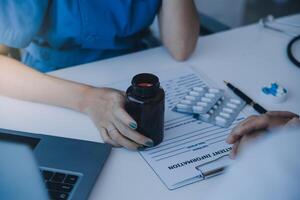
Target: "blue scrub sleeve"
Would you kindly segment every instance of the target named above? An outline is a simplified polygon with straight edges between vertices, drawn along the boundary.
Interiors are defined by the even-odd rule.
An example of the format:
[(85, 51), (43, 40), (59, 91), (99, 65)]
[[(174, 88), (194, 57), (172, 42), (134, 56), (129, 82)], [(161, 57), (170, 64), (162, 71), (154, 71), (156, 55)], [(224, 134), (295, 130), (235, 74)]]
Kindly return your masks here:
[(45, 17), (48, 5), (48, 0), (2, 0), (0, 4), (0, 43), (9, 47), (19, 48), (23, 48), (29, 45), (33, 38), (39, 31), (41, 27)]

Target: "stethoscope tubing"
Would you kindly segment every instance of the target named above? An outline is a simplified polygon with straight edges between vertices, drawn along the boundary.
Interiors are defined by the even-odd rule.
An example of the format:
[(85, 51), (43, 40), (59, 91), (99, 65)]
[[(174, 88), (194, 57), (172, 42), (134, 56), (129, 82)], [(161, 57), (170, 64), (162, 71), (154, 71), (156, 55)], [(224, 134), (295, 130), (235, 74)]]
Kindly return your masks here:
[(288, 43), (287, 50), (287, 54), (290, 61), (298, 67), (300, 68), (300, 61), (296, 59), (296, 58), (293, 53), (292, 49), (294, 44), (299, 40), (300, 40), (300, 35), (299, 35), (295, 37)]

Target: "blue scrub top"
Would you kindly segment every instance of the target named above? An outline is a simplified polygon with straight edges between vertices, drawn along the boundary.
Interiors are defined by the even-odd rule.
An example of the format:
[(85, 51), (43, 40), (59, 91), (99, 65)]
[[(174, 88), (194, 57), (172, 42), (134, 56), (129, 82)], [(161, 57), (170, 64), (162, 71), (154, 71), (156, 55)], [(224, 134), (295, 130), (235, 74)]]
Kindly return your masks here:
[(41, 71), (46, 72), (71, 66), (111, 57), (135, 51), (139, 49), (141, 45), (141, 39), (145, 34), (147, 29), (152, 22), (161, 4), (161, 0), (55, 0), (5, 0), (1, 2), (0, 11), (0, 43), (10, 47), (21, 48), (25, 48), (25, 53), (22, 59), (25, 64)]

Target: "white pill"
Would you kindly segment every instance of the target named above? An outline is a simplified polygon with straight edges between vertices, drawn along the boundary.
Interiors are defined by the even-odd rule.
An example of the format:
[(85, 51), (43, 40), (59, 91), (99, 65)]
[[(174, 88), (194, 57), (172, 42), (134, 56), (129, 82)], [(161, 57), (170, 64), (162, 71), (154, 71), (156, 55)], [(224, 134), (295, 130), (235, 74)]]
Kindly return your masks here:
[(237, 105), (241, 104), (241, 101), (237, 99), (230, 99), (230, 102), (235, 104), (239, 104)]
[(195, 101), (198, 99), (197, 97), (188, 95), (188, 96), (185, 97), (186, 100)]
[(209, 98), (203, 97), (201, 99), (202, 102), (211, 103), (213, 101)]
[(213, 93), (219, 93), (221, 91), (218, 89), (212, 88), (208, 90), (210, 91), (208, 92)]
[(200, 96), (200, 93), (195, 91), (190, 91), (189, 94), (191, 96), (196, 96), (196, 97)]
[(192, 108), (195, 113), (199, 113), (203, 112), (204, 108), (201, 106), (193, 106)]
[(237, 105), (230, 103), (225, 104), (227, 105), (227, 107), (235, 109), (237, 108)]
[(279, 96), (284, 94), (284, 91), (277, 91), (276, 96)]
[(217, 124), (223, 126), (227, 123), (227, 120), (222, 117), (218, 116), (215, 118)]
[(228, 113), (220, 112), (219, 115), (225, 118), (230, 118), (230, 115)]
[(233, 113), (233, 110), (229, 108), (223, 108), (223, 111), (227, 113)]
[(190, 106), (182, 104), (178, 104), (177, 103), (176, 108), (181, 109), (187, 110), (191, 107)]
[(192, 101), (188, 100), (184, 100), (180, 101), (181, 104), (185, 104), (192, 105), (194, 103)]
[(214, 112), (214, 110), (212, 109), (208, 111), (209, 114), (213, 114)]
[(277, 92), (284, 92), (284, 88), (280, 86), (279, 86), (277, 90)]
[(216, 95), (212, 93), (208, 93), (204, 95), (206, 96), (205, 97), (211, 98), (215, 98)]
[(207, 103), (203, 102), (197, 102), (197, 105), (200, 106), (207, 107), (209, 105)]
[(215, 104), (220, 105), (221, 105), (222, 101), (220, 100)]
[(218, 107), (218, 105), (214, 105), (213, 108), (215, 111)]
[(201, 87), (194, 87), (193, 90), (197, 92), (203, 92), (205, 89)]

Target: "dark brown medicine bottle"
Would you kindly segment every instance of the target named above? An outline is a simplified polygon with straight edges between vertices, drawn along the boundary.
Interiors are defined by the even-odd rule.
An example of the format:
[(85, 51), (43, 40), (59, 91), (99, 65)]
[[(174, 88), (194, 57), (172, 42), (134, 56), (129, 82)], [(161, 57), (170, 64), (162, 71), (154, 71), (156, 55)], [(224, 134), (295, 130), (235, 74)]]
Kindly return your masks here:
[(137, 131), (147, 137), (153, 140), (155, 146), (162, 142), (164, 133), (164, 107), (165, 95), (164, 90), (160, 87), (160, 83), (158, 77), (152, 74), (142, 73), (134, 76), (131, 83), (132, 85), (127, 89), (126, 94), (126, 98), (125, 109), (137, 123), (138, 126)]

